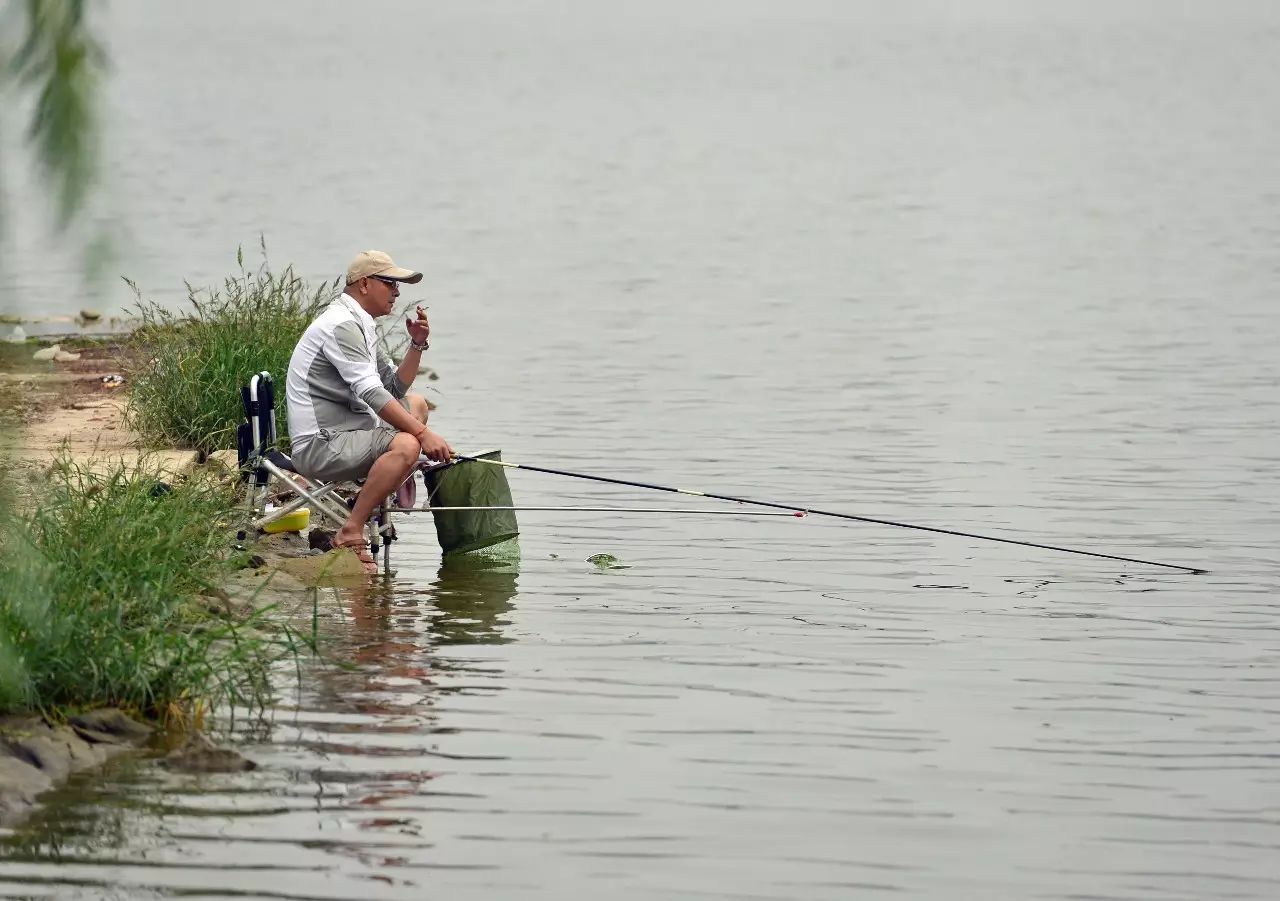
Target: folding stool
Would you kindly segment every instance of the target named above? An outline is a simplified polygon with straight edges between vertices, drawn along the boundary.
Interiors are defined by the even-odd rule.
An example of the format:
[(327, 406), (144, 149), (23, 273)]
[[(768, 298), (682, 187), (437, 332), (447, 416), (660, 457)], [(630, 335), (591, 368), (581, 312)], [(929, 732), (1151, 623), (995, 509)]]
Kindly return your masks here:
[[(254, 376), (240, 391), (247, 421), (237, 427), (238, 458), (242, 480), (246, 485), (246, 505), (252, 528), (259, 530), (309, 504), (315, 514), (329, 521), (335, 530), (345, 523), (349, 512), (345, 503), (336, 493), (339, 484), (317, 482), (298, 473), (289, 457), (279, 450), (274, 405), (274, 385), (269, 373), (264, 371)], [(296, 495), (294, 499), (274, 509), (266, 509), (273, 482), (278, 489)]]

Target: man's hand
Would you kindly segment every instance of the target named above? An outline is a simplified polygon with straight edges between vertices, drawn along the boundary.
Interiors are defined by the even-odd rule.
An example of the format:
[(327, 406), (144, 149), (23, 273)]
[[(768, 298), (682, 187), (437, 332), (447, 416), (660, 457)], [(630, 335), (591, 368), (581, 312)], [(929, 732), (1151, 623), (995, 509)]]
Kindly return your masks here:
[(451, 459), (454, 453), (451, 447), (445, 439), (430, 429), (425, 427), (418, 437), (419, 443), (423, 454), (434, 462), (446, 462)]
[(426, 313), (423, 307), (419, 305), (416, 309), (416, 318), (406, 318), (406, 327), (413, 343), (419, 345), (425, 344), (428, 340), (430, 333), (430, 329)]

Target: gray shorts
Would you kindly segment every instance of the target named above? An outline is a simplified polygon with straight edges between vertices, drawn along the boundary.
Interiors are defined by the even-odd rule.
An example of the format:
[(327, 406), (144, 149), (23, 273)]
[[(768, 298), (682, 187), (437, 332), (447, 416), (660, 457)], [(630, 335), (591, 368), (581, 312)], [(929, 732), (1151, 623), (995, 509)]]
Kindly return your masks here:
[(385, 453), (399, 431), (391, 426), (382, 425), (369, 430), (336, 431), (322, 430), (294, 450), (292, 460), (296, 469), (305, 476), (325, 482), (356, 481), (365, 478), (376, 460)]

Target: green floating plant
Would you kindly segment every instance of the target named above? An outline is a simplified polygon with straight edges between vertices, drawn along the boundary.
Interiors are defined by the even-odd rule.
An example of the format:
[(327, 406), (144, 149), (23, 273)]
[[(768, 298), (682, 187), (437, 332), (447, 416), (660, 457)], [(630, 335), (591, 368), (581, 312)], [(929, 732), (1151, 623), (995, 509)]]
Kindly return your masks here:
[(625, 563), (621, 561), (616, 557), (607, 553), (598, 553), (587, 558), (587, 562), (594, 564), (598, 569), (619, 569), (630, 568), (630, 564)]

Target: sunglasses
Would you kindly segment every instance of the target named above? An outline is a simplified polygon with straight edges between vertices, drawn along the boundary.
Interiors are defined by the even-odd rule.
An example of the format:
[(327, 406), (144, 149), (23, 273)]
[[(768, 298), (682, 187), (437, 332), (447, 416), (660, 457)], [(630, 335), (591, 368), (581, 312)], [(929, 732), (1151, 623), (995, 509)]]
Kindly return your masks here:
[(398, 280), (375, 275), (369, 277), (385, 284), (390, 287), (394, 288), (398, 286), (399, 282)]

